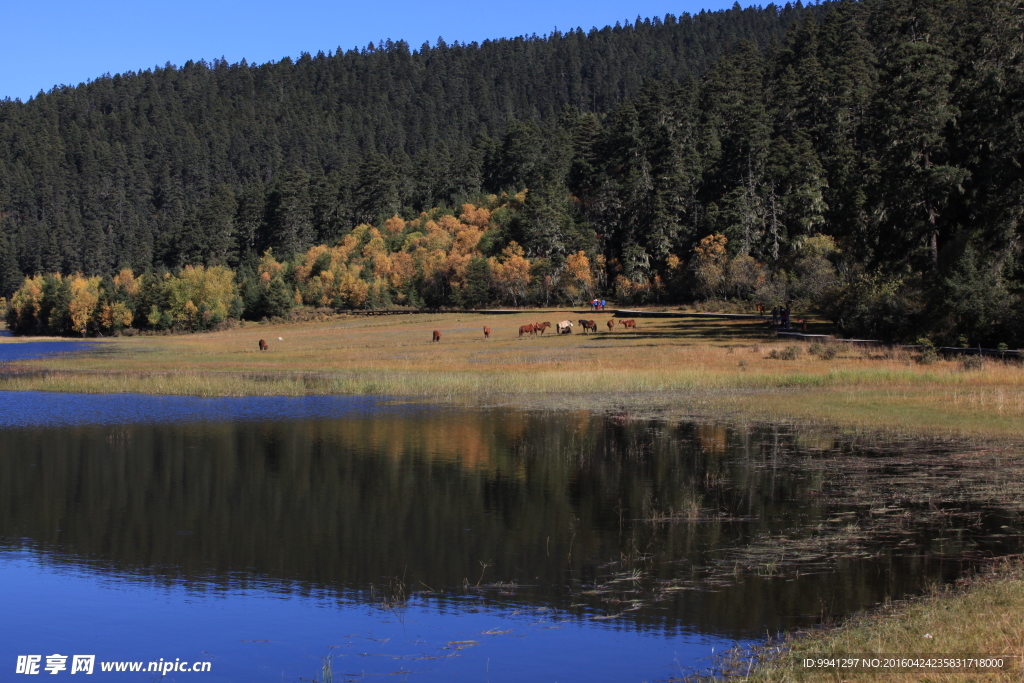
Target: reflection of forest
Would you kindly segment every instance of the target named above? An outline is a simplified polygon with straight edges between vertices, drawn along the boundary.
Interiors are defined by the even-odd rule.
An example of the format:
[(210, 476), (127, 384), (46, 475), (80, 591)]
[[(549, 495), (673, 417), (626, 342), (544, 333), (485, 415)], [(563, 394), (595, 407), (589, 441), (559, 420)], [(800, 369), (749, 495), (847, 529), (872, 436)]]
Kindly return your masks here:
[[(809, 622), (824, 612), (847, 613), (888, 596), (902, 596), (933, 580), (949, 578), (962, 566), (957, 556), (977, 543), (990, 543), (993, 552), (1013, 549), (1017, 537), (997, 543), (978, 539), (1009, 520), (1001, 507), (983, 508), (972, 519), (912, 520), (879, 534), (850, 523), (873, 518), (864, 509), (891, 494), (862, 492), (866, 478), (852, 476), (830, 453), (858, 451), (849, 444), (778, 428), (688, 424), (672, 427), (589, 415), (440, 409), (433, 413), (301, 422), (247, 422), (19, 430), (0, 431), (0, 536), (8, 546), (23, 543), (60, 559), (159, 579), (243, 584), (259, 578), (348, 591), (402, 577), (409, 589), (455, 589), (480, 582), (500, 581), (519, 583), (512, 600), (540, 600), (566, 606), (573, 600), (610, 613), (620, 611), (641, 595), (642, 608), (628, 613), (627, 623), (667, 623), (738, 637), (756, 637), (770, 630)], [(816, 557), (815, 571), (794, 575), (775, 568), (787, 552)], [(691, 522), (653, 523), (650, 519), (670, 517), (689, 506), (701, 509)], [(637, 570), (643, 578), (628, 585), (613, 582), (618, 573)], [(698, 584), (715, 590), (683, 590)], [(965, 474), (949, 472), (950, 483)]]

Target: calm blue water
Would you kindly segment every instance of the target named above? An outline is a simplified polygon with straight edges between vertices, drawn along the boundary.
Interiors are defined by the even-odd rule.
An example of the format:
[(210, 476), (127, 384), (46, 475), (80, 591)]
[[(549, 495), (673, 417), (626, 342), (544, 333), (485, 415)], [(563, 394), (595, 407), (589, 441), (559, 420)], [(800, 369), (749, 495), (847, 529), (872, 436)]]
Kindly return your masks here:
[[(218, 584), (185, 588), (50, 563), (48, 557), (22, 551), (0, 553), (0, 578), (5, 588), (4, 613), (18, 616), (1, 625), (4, 680), (13, 680), (16, 654), (94, 654), (98, 661), (179, 659), (211, 662), (211, 672), (170, 674), (162, 680), (219, 682), (296, 681), (318, 677), (325, 657), (331, 657), (334, 680), (372, 680), (402, 672), (397, 681), (621, 681), (664, 680), (680, 673), (676, 662), (707, 655), (724, 640), (639, 632), (577, 619), (546, 608), (505, 607), (468, 601), (461, 609), (441, 608), (416, 598), (400, 609), (387, 609), (273, 582), (226, 590)], [(153, 680), (152, 674), (97, 673), (98, 680)]]
[[(217, 398), (0, 392), (0, 680), (26, 680), (14, 674), (18, 655), (93, 655), (99, 661), (210, 661), (209, 673), (171, 673), (160, 680), (253, 683), (320, 681), (323, 658), (330, 658), (334, 681), (393, 680), (416, 682), (586, 682), (665, 681), (708, 666), (713, 652), (817, 622), (825, 608), (840, 617), (960, 575), (966, 555), (988, 557), (1022, 552), (1020, 501), (971, 500), (966, 481), (983, 482), (984, 473), (934, 467), (934, 453), (915, 461), (912, 447), (852, 442), (773, 425), (661, 424), (580, 413), (444, 408), (361, 397)], [(828, 551), (796, 562), (790, 549), (775, 557), (775, 545), (814, 538), (829, 539)], [(698, 519), (665, 524), (663, 516), (696, 501), (703, 509)], [(95, 680), (152, 681), (155, 674), (97, 672)], [(906, 510), (881, 519), (878, 500)], [(862, 530), (848, 550), (842, 544), (852, 524)], [(944, 515), (944, 496), (956, 499)]]
[(196, 422), (268, 422), (322, 420), (363, 416), (383, 416), (416, 412), (435, 413), (446, 409), (412, 404), (402, 404), (370, 398), (350, 397), (283, 397), (209, 398), (131, 394), (102, 394), (88, 395), (41, 392), (0, 393), (0, 428), (41, 426), (54, 427), (130, 424), (184, 424)]
[[(72, 341), (60, 341), (37, 341), (0, 343), (0, 363), (38, 358), (58, 354), (79, 352), (98, 345), (94, 342)], [(0, 336), (10, 336), (9, 332), (3, 331)]]
[[(477, 487), (502, 487), (510, 475), (467, 464), (470, 442), (447, 448), (445, 440), (469, 429), (471, 439), (488, 438), (491, 423), (474, 424), (472, 412), (357, 398), (218, 398), (0, 392), (0, 509), (0, 584), (4, 598), (0, 626), (0, 680), (12, 680), (20, 655), (96, 655), (96, 661), (211, 661), (210, 673), (170, 673), (161, 681), (294, 682), (319, 678), (325, 656), (330, 658), (335, 680), (368, 680), (398, 674), (401, 681), (665, 681), (736, 641), (689, 627), (675, 616), (639, 624), (628, 615), (606, 620), (601, 606), (568, 607), (574, 599), (559, 586), (563, 571), (564, 537), (577, 533), (547, 513), (533, 520), (491, 523), (493, 503), (442, 514), (439, 523), (454, 536), (425, 544), (407, 512), (389, 516), (412, 496), (424, 496), (421, 511), (474, 497)], [(512, 576), (533, 581), (519, 594), (465, 589), (481, 577), (481, 562), (492, 562), (488, 581)], [(392, 577), (407, 580), (408, 601), (386, 606), (379, 596)], [(154, 674), (97, 671), (98, 680), (151, 681)], [(316, 532), (294, 546), (286, 541), (338, 517), (341, 532)], [(360, 490), (375, 501), (339, 509), (332, 504)], [(392, 447), (374, 442), (396, 436), (408, 454), (391, 464)], [(306, 480), (305, 470), (326, 458), (331, 468)], [(408, 482), (392, 485), (391, 467), (409, 473)], [(500, 443), (473, 457), (505, 457)], [(546, 554), (534, 559), (525, 556), (546, 538)], [(363, 511), (374, 531), (359, 539)], [(588, 555), (583, 541), (569, 539), (578, 556)], [(601, 547), (615, 536), (601, 531), (595, 542)], [(464, 560), (456, 548), (467, 543), (475, 547)], [(507, 410), (488, 418), (507, 424)], [(320, 485), (336, 487), (320, 495), (314, 491)], [(561, 498), (560, 486), (542, 488)]]

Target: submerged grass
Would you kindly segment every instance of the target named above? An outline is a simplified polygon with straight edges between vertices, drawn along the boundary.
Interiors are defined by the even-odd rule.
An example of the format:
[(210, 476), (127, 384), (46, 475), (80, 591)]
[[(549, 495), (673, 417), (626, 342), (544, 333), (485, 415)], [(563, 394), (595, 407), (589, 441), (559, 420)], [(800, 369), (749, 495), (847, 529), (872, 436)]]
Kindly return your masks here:
[[(525, 399), (559, 406), (565, 402), (601, 404), (607, 396), (631, 396), (632, 409), (641, 413), (738, 413), (773, 419), (786, 418), (909, 430), (1024, 436), (1024, 371), (1019, 362), (986, 362), (982, 368), (967, 371), (955, 360), (919, 365), (908, 351), (830, 344), (829, 353), (807, 352), (811, 345), (772, 339), (766, 326), (756, 320), (678, 319), (640, 319), (638, 331), (518, 338), (518, 327), (526, 322), (597, 317), (588, 312), (533, 311), (508, 315), (447, 314), (381, 317), (338, 317), (327, 322), (272, 325), (248, 324), (233, 330), (206, 334), (102, 340), (91, 352), (8, 364), (0, 378), (0, 389), (106, 393), (123, 392), (209, 396), (347, 394), (419, 397), (435, 400), (471, 399), (494, 404)], [(260, 352), (256, 344), (261, 337), (270, 343), (270, 351)], [(430, 342), (434, 329), (442, 331), (442, 342)], [(489, 341), (481, 334), (484, 325), (493, 329)]]
[[(798, 472), (805, 483), (800, 495), (822, 502), (821, 514), (800, 515), (785, 528), (744, 533), (745, 525), (759, 519), (747, 509), (722, 505), (738, 482), (717, 475), (690, 481), (670, 506), (660, 506), (656, 500), (646, 501), (636, 521), (645, 523), (652, 534), (698, 533), (730, 541), (681, 561), (641, 540), (629, 545), (636, 550), (611, 559), (572, 587), (590, 605), (621, 612), (651, 607), (682, 592), (701, 592), (739, 586), (754, 577), (773, 579), (778, 586), (807, 577), (858, 571), (885, 556), (916, 556), (968, 565), (989, 561), (994, 548), (1016, 548), (1012, 540), (1020, 535), (1020, 511), (1024, 511), (1024, 467), (1018, 447), (1009, 444), (980, 446), (969, 439), (902, 439), (869, 433), (839, 437), (839, 432), (801, 430), (798, 450), (778, 449), (775, 439), (743, 443), (752, 453), (769, 452), (773, 472)], [(696, 430), (702, 449), (725, 449), (724, 433), (712, 428)], [(1006, 523), (997, 529), (988, 527), (994, 518)], [(828, 617), (828, 606), (822, 605), (822, 615)]]

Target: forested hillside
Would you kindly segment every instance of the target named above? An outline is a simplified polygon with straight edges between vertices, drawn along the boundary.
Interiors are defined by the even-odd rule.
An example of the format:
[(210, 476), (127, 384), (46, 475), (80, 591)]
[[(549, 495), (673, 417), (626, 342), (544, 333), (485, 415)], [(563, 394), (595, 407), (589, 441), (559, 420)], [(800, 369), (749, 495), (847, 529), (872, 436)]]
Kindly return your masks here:
[[(514, 184), (523, 178), (482, 178), (485, 155), (515, 119), (554, 127), (564, 106), (603, 115), (638, 93), (645, 80), (680, 80), (702, 73), (721, 54), (742, 39), (762, 44), (782, 37), (787, 26), (807, 12), (795, 8), (780, 12), (772, 8), (640, 21), (628, 26), (467, 44), (426, 44), (414, 51), (403, 42), (367, 46), (364, 50), (312, 55), (262, 66), (204, 62), (102, 78), (86, 85), (56, 89), (29, 102), (0, 102), (0, 208), (5, 216), (4, 227), (22, 272), (50, 271), (103, 273), (123, 265), (141, 269), (202, 259), (238, 260), (238, 250), (303, 249), (385, 214), (450, 204), (491, 184)], [(177, 245), (186, 224), (225, 211), (223, 202), (241, 202), (242, 226), (223, 243)], [(297, 183), (312, 186), (313, 215), (296, 225), (288, 214)], [(262, 205), (265, 194), (275, 195), (269, 206)]]
[[(1010, 0), (842, 0), (814, 6), (769, 7), (638, 21), (627, 26), (467, 45), (425, 45), (414, 52), (401, 42), (259, 66), (202, 63), (118, 76), (0, 106), (0, 284), (10, 294), (26, 275), (57, 272), (94, 283), (96, 306), (124, 303), (122, 319), (137, 327), (203, 327), (201, 312), (189, 318), (146, 309), (111, 278), (185, 278), (184, 265), (234, 268), (237, 302), (218, 299), (217, 314), (254, 316), (298, 305), (472, 305), (542, 303), (602, 294), (627, 303), (727, 298), (795, 303), (827, 313), (847, 331), (883, 337), (1024, 345), (1021, 315), (1020, 219), (1024, 204), (1024, 81), (1021, 13)], [(70, 330), (48, 321), (41, 305), (13, 312), (27, 329)], [(65, 302), (74, 278), (34, 279), (37, 304), (48, 289)], [(513, 292), (499, 280), (509, 262), (526, 275)]]

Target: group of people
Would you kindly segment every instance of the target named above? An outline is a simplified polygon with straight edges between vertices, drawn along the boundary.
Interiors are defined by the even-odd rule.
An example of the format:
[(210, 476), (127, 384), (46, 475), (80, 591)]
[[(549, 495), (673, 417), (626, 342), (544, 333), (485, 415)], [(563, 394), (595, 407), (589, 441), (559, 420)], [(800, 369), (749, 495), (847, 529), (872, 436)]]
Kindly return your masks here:
[[(771, 312), (773, 325), (785, 329), (789, 329), (790, 325), (790, 318), (791, 312), (788, 306), (775, 306)], [(759, 301), (756, 306), (758, 313), (764, 317), (765, 305)]]
[(606, 301), (602, 299), (595, 299), (590, 302), (592, 307), (592, 311), (601, 311), (605, 310)]

